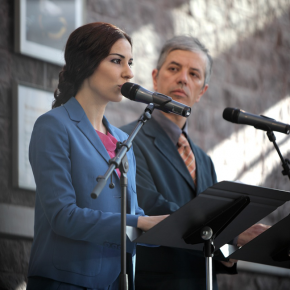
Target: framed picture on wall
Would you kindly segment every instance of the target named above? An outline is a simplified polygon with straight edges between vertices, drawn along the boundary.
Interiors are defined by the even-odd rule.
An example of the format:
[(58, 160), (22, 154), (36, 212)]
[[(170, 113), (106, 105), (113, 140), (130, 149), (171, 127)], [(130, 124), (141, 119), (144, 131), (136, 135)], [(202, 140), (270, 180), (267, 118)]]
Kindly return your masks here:
[(15, 51), (23, 54), (62, 66), (64, 63), (64, 58), (63, 54), (66, 41), (73, 30), (82, 25), (84, 21), (85, 5), (85, 0), (15, 0)]
[(35, 190), (36, 187), (31, 167), (29, 161), (28, 156), (29, 144), (34, 124), (37, 118), (51, 109), (54, 98), (53, 92), (40, 88), (22, 83), (14, 83), (13, 88), (13, 135), (13, 186), (19, 188), (30, 190)]

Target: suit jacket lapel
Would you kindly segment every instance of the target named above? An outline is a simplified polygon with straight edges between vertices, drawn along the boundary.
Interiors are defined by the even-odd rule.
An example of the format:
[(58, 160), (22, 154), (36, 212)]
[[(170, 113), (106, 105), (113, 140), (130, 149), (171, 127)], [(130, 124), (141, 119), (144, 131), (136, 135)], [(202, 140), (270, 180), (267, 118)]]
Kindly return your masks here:
[(64, 104), (64, 106), (68, 113), (71, 119), (72, 120), (77, 122), (77, 126), (90, 142), (92, 145), (99, 153), (104, 159), (108, 163), (110, 158), (108, 153), (102, 142), (98, 136), (98, 135), (91, 124), (85, 113), (83, 109), (76, 99), (73, 96), (68, 102)]
[(171, 163), (175, 170), (179, 172), (192, 188), (195, 191), (195, 185), (183, 160), (175, 146), (167, 135), (164, 131), (153, 118), (150, 122), (143, 127), (145, 134), (154, 138), (154, 145), (167, 160)]

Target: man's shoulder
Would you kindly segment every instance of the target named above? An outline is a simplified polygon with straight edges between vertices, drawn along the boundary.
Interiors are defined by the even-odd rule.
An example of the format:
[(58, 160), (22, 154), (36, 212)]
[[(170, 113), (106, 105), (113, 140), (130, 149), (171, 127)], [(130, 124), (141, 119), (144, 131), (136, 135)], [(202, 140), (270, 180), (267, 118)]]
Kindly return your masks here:
[[(154, 140), (158, 139), (159, 140), (167, 137), (165, 133), (159, 125), (153, 119), (148, 121), (141, 127), (141, 128), (136, 135), (133, 141), (134, 146), (138, 146), (144, 148), (151, 145)], [(138, 121), (136, 120), (124, 126), (120, 127), (120, 129), (130, 135), (131, 134), (138, 123)]]
[[(162, 129), (154, 119), (150, 119), (152, 120), (149, 120), (145, 123), (143, 125), (139, 131), (136, 137), (139, 136), (144, 135), (151, 137), (156, 137), (157, 134), (161, 134), (162, 133)], [(138, 123), (138, 119), (134, 121), (119, 128), (128, 134), (130, 135), (131, 133)]]
[(128, 124), (121, 127), (120, 128), (120, 129), (128, 134), (130, 134), (137, 124), (137, 120), (134, 121)]

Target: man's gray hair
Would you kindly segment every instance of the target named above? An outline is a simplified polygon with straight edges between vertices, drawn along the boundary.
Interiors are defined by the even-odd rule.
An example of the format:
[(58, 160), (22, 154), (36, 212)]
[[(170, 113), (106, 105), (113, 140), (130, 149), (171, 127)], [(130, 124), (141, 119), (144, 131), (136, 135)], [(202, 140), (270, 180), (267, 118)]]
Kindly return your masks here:
[(184, 35), (180, 35), (172, 38), (165, 43), (161, 50), (157, 64), (157, 70), (159, 71), (162, 66), (164, 63), (169, 53), (175, 50), (180, 50), (196, 52), (201, 52), (205, 54), (207, 58), (206, 68), (205, 73), (205, 79), (204, 86), (209, 83), (211, 74), (213, 61), (211, 56), (209, 55), (208, 50), (197, 38), (189, 36)]

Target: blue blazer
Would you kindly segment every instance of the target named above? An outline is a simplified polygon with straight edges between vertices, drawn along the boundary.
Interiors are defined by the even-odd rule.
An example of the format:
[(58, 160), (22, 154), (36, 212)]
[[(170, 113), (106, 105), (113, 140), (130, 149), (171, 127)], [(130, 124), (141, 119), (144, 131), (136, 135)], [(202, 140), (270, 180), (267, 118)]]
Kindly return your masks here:
[[(121, 190), (119, 178), (116, 172), (113, 173), (114, 190), (109, 188), (110, 179), (99, 197), (95, 200), (91, 198), (90, 194), (96, 184), (96, 177), (105, 173), (108, 167), (109, 156), (104, 146), (77, 100), (73, 96), (67, 103), (44, 114), (35, 122), (29, 149), (29, 157), (36, 183), (36, 195), (34, 237), (31, 253), (28, 276), (40, 276), (89, 288), (102, 288), (111, 284), (118, 276), (120, 272), (120, 245), (121, 203), (120, 194)], [(136, 227), (138, 216), (144, 214), (143, 210), (139, 208), (137, 202), (135, 176), (136, 168), (135, 159), (132, 148), (127, 154), (129, 162), (127, 202), (127, 225)], [(103, 122), (110, 133), (119, 141), (127, 140), (127, 134), (109, 124), (104, 116)], [(135, 252), (135, 245), (127, 241), (127, 251), (134, 256)]]

